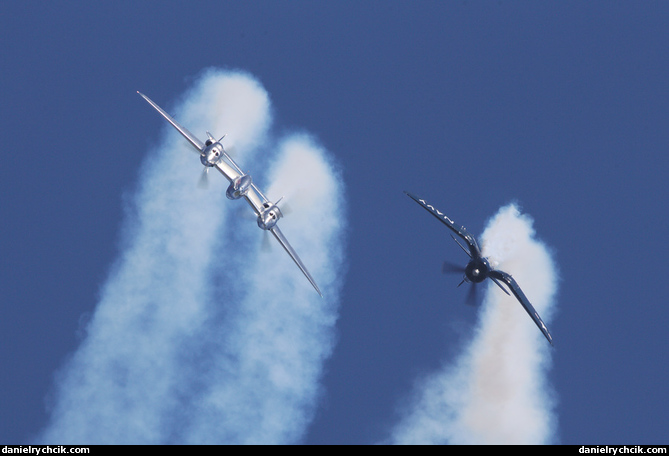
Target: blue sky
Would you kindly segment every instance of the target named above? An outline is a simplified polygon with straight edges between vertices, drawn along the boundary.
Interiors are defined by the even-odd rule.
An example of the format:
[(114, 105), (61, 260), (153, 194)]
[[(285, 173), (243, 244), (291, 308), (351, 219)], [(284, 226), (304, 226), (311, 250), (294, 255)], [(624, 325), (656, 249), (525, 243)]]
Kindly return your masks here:
[(515, 200), (533, 219), (537, 237), (551, 247), (560, 277), (555, 316), (549, 325), (555, 341), (548, 381), (555, 393), (559, 443), (666, 443), (668, 390), (667, 297), (667, 187), (669, 123), (669, 5), (659, 2), (196, 2), (3, 2), (0, 6), (0, 46), (3, 62), (0, 110), (6, 144), (0, 175), (2, 235), (0, 242), (1, 353), (3, 361), (0, 442), (27, 443), (47, 424), (47, 405), (54, 402), (54, 376), (81, 343), (82, 330), (98, 303), (101, 289), (119, 253), (124, 203), (137, 188), (141, 167), (165, 125), (135, 93), (139, 89), (167, 109), (173, 108), (206, 68), (241, 69), (255, 76), (271, 97), (276, 135), (307, 130), (331, 153), (342, 172), (347, 221), (346, 268), (335, 331), (337, 343), (323, 370), (321, 399), (302, 441), (309, 443), (374, 443), (386, 438), (417, 378), (453, 360), (474, 327), (478, 310), (464, 305), (466, 291), (456, 288), (458, 279), (440, 274), (442, 260), (463, 260), (447, 232), (402, 193), (406, 189), (424, 197), (477, 235), (500, 207)]

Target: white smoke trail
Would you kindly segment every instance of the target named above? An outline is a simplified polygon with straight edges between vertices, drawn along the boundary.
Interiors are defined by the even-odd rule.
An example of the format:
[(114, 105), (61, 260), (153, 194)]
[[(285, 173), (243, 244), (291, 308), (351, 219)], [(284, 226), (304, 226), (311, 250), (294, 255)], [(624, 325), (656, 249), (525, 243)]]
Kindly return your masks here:
[[(550, 346), (515, 298), (507, 296), (493, 284), (489, 284), (474, 337), (455, 363), (430, 376), (419, 384), (414, 399), (401, 422), (394, 429), (391, 441), (401, 444), (532, 444), (550, 443), (555, 437), (556, 421), (553, 413), (554, 397), (545, 376), (550, 363)], [(554, 297), (557, 287), (557, 273), (547, 248), (533, 237), (532, 218), (521, 214), (513, 204), (500, 209), (499, 213), (490, 221), (482, 237), (483, 253), (500, 269), (512, 274), (539, 313), (546, 322), (550, 321)]]
[[(329, 354), (339, 285), (335, 277), (341, 264), (341, 222), (325, 224), (319, 234), (303, 220), (322, 211), (321, 202), (341, 221), (340, 188), (322, 151), (312, 146), (304, 156), (314, 164), (304, 172), (318, 171), (319, 186), (307, 181), (306, 191), (320, 197), (291, 221), (288, 216), (280, 225), (328, 296), (323, 302), (283, 251), (268, 259), (250, 240), (260, 235), (255, 222), (228, 216), (250, 208), (242, 201), (230, 202), (223, 196), (228, 182), (216, 172), (210, 173), (210, 188), (204, 192), (196, 185), (202, 166), (188, 144), (170, 129), (161, 146), (152, 152), (141, 173), (140, 185), (124, 225), (124, 246), (102, 293), (82, 344), (58, 375), (50, 423), (37, 439), (41, 443), (148, 443), (269, 441), (279, 443), (299, 438), (311, 414), (323, 359)], [(268, 95), (256, 80), (243, 73), (207, 71), (175, 113), (175, 118), (201, 138), (208, 128), (214, 135), (226, 133), (234, 140), (236, 160), (247, 167), (252, 153), (266, 143), (270, 120)], [(243, 414), (243, 404), (235, 409), (219, 394), (220, 390), (254, 400), (247, 405), (256, 409), (273, 426), (250, 422)], [(293, 420), (282, 419), (283, 407), (291, 411)], [(300, 376), (301, 383), (294, 383), (290, 375)], [(139, 99), (138, 109), (149, 109)], [(264, 282), (269, 277), (276, 287)]]
[[(233, 315), (226, 315), (228, 332), (219, 338), (220, 350), (229, 356), (217, 358), (209, 373), (213, 377), (198, 401), (198, 410), (189, 428), (189, 442), (278, 443), (294, 442), (299, 440), (312, 416), (318, 390), (322, 362), (331, 353), (339, 285), (338, 271), (342, 261), (341, 241), (343, 202), (340, 184), (326, 160), (324, 152), (305, 136), (292, 136), (282, 143), (278, 160), (271, 166), (273, 182), (266, 195), (273, 200), (284, 195), (292, 210), (281, 223), (282, 230), (319, 283), (324, 295), (321, 299), (278, 244), (271, 238), (272, 251), (263, 251), (260, 233), (255, 232), (257, 253), (238, 272), (250, 289)], [(225, 429), (225, 435), (217, 434), (216, 428)], [(226, 378), (227, 382), (216, 382), (215, 378)]]

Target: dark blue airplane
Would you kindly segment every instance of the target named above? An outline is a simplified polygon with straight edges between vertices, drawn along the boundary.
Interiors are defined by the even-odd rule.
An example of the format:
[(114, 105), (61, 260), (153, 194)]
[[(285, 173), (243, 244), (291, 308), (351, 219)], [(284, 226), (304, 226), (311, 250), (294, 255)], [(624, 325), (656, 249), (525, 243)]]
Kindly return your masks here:
[(509, 292), (501, 284), (506, 284), (511, 292), (517, 299), (544, 335), (551, 345), (553, 345), (552, 338), (546, 326), (517, 283), (510, 274), (493, 268), (487, 258), (483, 257), (481, 251), (475, 238), (462, 226), (457, 225), (447, 216), (421, 198), (405, 191), (406, 194), (443, 223), (468, 245), (468, 250), (452, 235), (451, 236), (471, 259), (465, 268), (445, 262), (443, 272), (460, 272), (464, 274), (463, 280), (458, 286), (465, 282), (472, 284), (468, 297), (468, 303), (473, 304), (475, 300), (475, 285), (489, 278), (496, 284), (509, 296)]

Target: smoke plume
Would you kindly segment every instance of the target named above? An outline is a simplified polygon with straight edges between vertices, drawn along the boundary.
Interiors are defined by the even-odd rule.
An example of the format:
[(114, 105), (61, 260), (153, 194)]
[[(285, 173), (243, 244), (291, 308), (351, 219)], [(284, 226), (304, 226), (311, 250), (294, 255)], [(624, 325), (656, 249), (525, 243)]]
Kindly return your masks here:
[[(271, 120), (269, 96), (257, 81), (245, 73), (207, 70), (174, 110), (163, 105), (184, 126), (203, 140), (207, 129), (215, 136), (228, 135), (223, 142), (243, 169), (251, 169), (254, 179), (271, 200), (285, 194), (294, 210), (278, 224), (315, 278), (325, 296), (322, 300), (274, 239), (268, 252), (247, 202), (226, 200), (227, 180), (216, 171), (210, 172), (208, 190), (196, 186), (202, 167), (193, 148), (166, 123), (163, 139), (149, 153), (140, 173), (138, 188), (128, 201), (120, 252), (104, 286), (82, 343), (56, 376), (49, 423), (36, 440), (40, 443), (141, 443), (291, 443), (300, 440), (319, 397), (318, 386), (323, 363), (332, 350), (342, 263), (344, 210), (341, 184), (326, 151), (305, 135), (292, 135), (277, 142), (270, 135)], [(152, 109), (138, 97), (138, 110), (145, 109), (148, 125)], [(259, 158), (272, 163), (267, 172), (255, 165)]]
[[(546, 372), (550, 365), (551, 347), (516, 299), (503, 293), (492, 283), (488, 283), (475, 334), (454, 363), (418, 382), (414, 396), (392, 434), (391, 441), (400, 444), (528, 444), (551, 443), (555, 437), (554, 394), (547, 383)], [(521, 215), (514, 204), (502, 208), (490, 221), (482, 237), (483, 254), (491, 260), (493, 266), (512, 274), (543, 319), (549, 323), (557, 284), (557, 272), (548, 250), (545, 245), (535, 239), (532, 219), (526, 215)]]

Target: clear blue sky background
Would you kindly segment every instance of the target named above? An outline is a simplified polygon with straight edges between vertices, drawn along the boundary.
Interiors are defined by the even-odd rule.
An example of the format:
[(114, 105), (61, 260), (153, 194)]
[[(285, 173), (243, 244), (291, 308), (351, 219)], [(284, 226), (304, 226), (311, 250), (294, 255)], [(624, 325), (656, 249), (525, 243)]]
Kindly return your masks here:
[(305, 129), (316, 135), (343, 168), (349, 212), (348, 267), (337, 330), (339, 342), (325, 369), (326, 394), (306, 437), (307, 443), (373, 443), (385, 437), (416, 377), (451, 360), (476, 319), (476, 309), (463, 305), (466, 290), (456, 288), (457, 278), (440, 275), (441, 261), (465, 259), (443, 228), (401, 193), (406, 189), (423, 196), (477, 235), (500, 206), (516, 199), (534, 219), (538, 237), (553, 248), (561, 276), (557, 313), (550, 326), (556, 345), (549, 379), (558, 397), (559, 438), (562, 443), (667, 443), (669, 420), (668, 268), (669, 80), (669, 3), (656, 1), (273, 2), (54, 2), (0, 1), (0, 117), (4, 142), (0, 170), (0, 361), (0, 443), (25, 443), (44, 426), (54, 374), (78, 345), (81, 325), (95, 308), (99, 290), (117, 253), (123, 197), (135, 188), (140, 163), (165, 123), (134, 93), (140, 89), (168, 109), (206, 66), (242, 69), (256, 76), (270, 93), (279, 130)]

